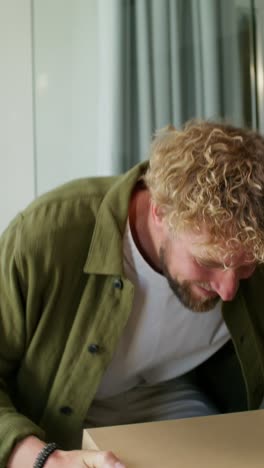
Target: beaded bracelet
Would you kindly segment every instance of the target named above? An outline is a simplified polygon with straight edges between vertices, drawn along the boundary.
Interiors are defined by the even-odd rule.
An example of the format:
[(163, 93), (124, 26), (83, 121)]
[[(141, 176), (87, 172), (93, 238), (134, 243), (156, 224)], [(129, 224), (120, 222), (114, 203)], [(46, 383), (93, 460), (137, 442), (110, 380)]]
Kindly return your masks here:
[(33, 466), (33, 468), (43, 468), (44, 465), (49, 456), (58, 448), (57, 444), (53, 442), (54, 443), (49, 443), (45, 446), (43, 448), (38, 455)]

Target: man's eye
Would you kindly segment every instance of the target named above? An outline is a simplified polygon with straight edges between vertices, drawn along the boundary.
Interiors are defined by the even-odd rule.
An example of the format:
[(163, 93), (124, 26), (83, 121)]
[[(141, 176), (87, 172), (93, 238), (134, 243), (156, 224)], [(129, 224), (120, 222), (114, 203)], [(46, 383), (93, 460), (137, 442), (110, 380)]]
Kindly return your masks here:
[(200, 267), (205, 268), (210, 268), (210, 265), (207, 263), (203, 261), (198, 259), (194, 259), (195, 263)]
[(223, 265), (220, 264), (216, 262), (205, 261), (197, 259), (195, 259), (195, 261), (197, 264), (199, 266), (205, 269), (222, 269), (224, 268)]

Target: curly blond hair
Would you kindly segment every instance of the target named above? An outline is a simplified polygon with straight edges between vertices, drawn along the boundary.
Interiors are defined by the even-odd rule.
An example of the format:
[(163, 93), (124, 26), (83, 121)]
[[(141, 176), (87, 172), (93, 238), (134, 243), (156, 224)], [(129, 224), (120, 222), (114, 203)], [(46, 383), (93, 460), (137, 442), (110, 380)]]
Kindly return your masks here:
[(172, 232), (176, 233), (180, 230), (190, 228), (199, 232), (204, 224), (211, 237), (211, 245), (228, 244), (229, 248), (234, 251), (242, 246), (250, 252), (254, 260), (260, 263), (264, 263), (264, 138), (255, 131), (239, 128), (223, 123), (193, 120), (186, 123), (182, 130), (169, 126), (157, 132), (151, 147), (149, 167), (144, 178), (154, 203), (158, 205)]

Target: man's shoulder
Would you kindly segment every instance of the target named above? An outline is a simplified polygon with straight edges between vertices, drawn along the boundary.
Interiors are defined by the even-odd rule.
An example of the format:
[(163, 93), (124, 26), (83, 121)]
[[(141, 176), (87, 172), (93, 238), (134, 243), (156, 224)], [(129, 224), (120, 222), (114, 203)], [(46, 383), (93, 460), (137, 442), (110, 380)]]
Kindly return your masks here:
[(103, 177), (101, 178), (85, 178), (72, 181), (62, 185), (40, 196), (24, 209), (11, 225), (11, 229), (16, 231), (16, 244), (20, 250), (29, 253), (29, 251), (36, 253), (52, 246), (58, 249), (67, 249), (71, 245), (75, 244), (87, 248), (92, 235), (95, 224), (98, 211), (103, 200), (110, 189), (116, 181), (116, 177)]
[(257, 267), (255, 271), (251, 277), (247, 279), (241, 281), (241, 287), (243, 295), (249, 309), (253, 306), (261, 309), (261, 315), (262, 313), (262, 309), (264, 302), (264, 265), (260, 263)]
[(77, 179), (63, 184), (39, 196), (23, 211), (23, 215), (28, 215), (36, 210), (56, 204), (59, 204), (71, 207), (72, 204), (82, 202), (88, 205), (93, 202), (94, 199), (102, 199), (115, 182), (119, 176), (110, 176), (106, 177), (94, 177)]
[(15, 244), (16, 250), (27, 256), (39, 254), (44, 255), (45, 250), (49, 249), (67, 252), (73, 243), (78, 250), (88, 249), (96, 224), (100, 223), (100, 231), (107, 238), (111, 229), (111, 237), (121, 232), (126, 218), (131, 190), (145, 168), (146, 163), (141, 163), (125, 173), (117, 176), (94, 177), (75, 180), (62, 185), (40, 196), (19, 214), (2, 236), (1, 243), (8, 243), (11, 247)]
[(40, 196), (29, 205), (21, 214), (24, 219), (37, 218), (41, 221), (43, 216), (46, 223), (49, 220), (56, 224), (76, 221), (79, 216), (82, 221), (82, 214), (87, 212), (87, 215), (96, 210), (109, 190), (116, 181), (116, 177), (98, 177), (93, 178), (88, 178), (78, 179), (64, 184)]

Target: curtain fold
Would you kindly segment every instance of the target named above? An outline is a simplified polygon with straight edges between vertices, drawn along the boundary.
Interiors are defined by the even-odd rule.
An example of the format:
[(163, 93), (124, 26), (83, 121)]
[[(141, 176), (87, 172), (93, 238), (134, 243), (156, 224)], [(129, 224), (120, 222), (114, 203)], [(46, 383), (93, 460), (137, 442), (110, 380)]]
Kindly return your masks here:
[(249, 58), (244, 56), (241, 46), (245, 38), (249, 39), (251, 8), (238, 9), (235, 1), (225, 0), (120, 0), (98, 0), (98, 15), (100, 80), (98, 85), (99, 101), (99, 130), (100, 140), (98, 165), (102, 174), (117, 173), (126, 170), (135, 163), (148, 157), (148, 150), (151, 139), (155, 130), (169, 124), (179, 126), (188, 119), (194, 117), (215, 119), (224, 117), (235, 124), (245, 124), (245, 101)]

